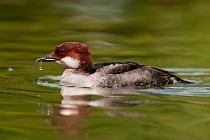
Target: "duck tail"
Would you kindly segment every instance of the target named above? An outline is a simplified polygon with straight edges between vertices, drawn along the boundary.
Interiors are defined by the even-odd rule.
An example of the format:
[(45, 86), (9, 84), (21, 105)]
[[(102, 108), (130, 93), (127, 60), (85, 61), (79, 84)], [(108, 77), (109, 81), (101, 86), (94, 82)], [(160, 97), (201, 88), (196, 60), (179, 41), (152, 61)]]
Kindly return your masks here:
[(175, 79), (178, 83), (189, 84), (194, 84), (194, 83), (184, 80), (178, 77), (175, 77)]

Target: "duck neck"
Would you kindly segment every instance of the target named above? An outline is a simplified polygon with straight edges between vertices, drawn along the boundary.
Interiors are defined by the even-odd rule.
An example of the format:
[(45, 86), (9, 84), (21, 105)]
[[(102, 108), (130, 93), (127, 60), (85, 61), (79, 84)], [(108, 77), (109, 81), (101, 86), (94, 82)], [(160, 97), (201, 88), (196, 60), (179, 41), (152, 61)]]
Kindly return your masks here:
[(87, 57), (81, 59), (80, 63), (80, 67), (77, 69), (81, 72), (90, 74), (95, 72), (95, 68), (94, 70), (91, 56), (87, 56), (89, 57), (85, 56)]

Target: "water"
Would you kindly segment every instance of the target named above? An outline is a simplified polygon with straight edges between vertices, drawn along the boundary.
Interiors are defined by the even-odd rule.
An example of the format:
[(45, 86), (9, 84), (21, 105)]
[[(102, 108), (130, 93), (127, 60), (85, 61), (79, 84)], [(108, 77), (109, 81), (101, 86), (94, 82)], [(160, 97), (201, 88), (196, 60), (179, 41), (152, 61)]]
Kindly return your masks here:
[[(125, 0), (119, 0), (115, 1), (107, 0), (96, 1), (90, 0), (69, 1), (65, 0), (56, 1), (52, 0), (41, 0), (37, 1), (27, 0), (13, 0), (9, 1), (0, 1), (0, 51), (0, 103), (1, 107), (0, 114), (0, 138), (14, 140), (21, 139), (88, 139), (114, 139), (118, 140), (129, 139), (196, 139), (209, 139), (210, 119), (209, 109), (210, 105), (210, 72), (209, 67), (210, 39), (210, 28), (209, 1), (205, 0), (199, 1), (173, 1), (163, 0), (153, 1), (143, 0), (139, 1)], [(59, 83), (59, 79), (64, 69), (61, 65), (50, 63), (36, 64), (36, 59), (49, 54), (55, 46), (66, 41), (78, 41), (88, 44), (94, 59), (94, 63), (112, 61), (129, 61), (161, 67), (195, 84), (187, 85), (181, 84), (168, 86), (163, 89), (124, 88), (110, 89), (62, 87)]]
[[(132, 87), (126, 88), (110, 89), (105, 89), (105, 90), (100, 88), (92, 89), (92, 91), (88, 91), (87, 88), (79, 88), (78, 91), (73, 91), (76, 89), (74, 88), (70, 88), (70, 89), (66, 91), (71, 93), (68, 94), (73, 95), (80, 95), (81, 91), (82, 93), (81, 94), (100, 95), (138, 95), (142, 93), (149, 94), (166, 95), (187, 96), (208, 96), (210, 93), (210, 85), (208, 84), (203, 83), (206, 82), (210, 83), (209, 82), (210, 69), (192, 68), (165, 68), (165, 70), (167, 70), (173, 73), (177, 72), (176, 73), (181, 76), (185, 76), (187, 81), (190, 81), (194, 84), (180, 84), (170, 85), (166, 87), (163, 89), (152, 89), (154, 88), (145, 89), (140, 87), (130, 88)], [(69, 88), (64, 86), (60, 85), (59, 81), (61, 76), (47, 75), (39, 78), (39, 81), (36, 83), (41, 86), (42, 86), (58, 88)], [(46, 81), (50, 79), (51, 80), (50, 84), (48, 81)], [(89, 92), (90, 93), (85, 93), (85, 92)], [(73, 90), (72, 92), (69, 90)], [(60, 94), (63, 95), (63, 93)], [(63, 91), (62, 89), (61, 92)]]
[(42, 61), (40, 61), (39, 64), (39, 70), (42, 71), (43, 70), (42, 65)]

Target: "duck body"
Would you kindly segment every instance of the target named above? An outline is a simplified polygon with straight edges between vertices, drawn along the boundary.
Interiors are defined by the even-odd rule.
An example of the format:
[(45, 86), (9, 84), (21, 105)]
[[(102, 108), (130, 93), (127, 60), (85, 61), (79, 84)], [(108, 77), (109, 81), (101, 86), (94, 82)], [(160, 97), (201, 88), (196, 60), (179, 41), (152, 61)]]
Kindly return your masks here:
[(53, 61), (57, 62), (66, 66), (67, 68), (63, 73), (61, 77), (61, 83), (66, 86), (87, 87), (108, 87), (106, 88), (119, 87), (138, 86), (145, 87), (162, 87), (170, 84), (181, 83), (191, 83), (184, 80), (167, 71), (152, 66), (142, 65), (132, 62), (108, 62), (102, 63), (92, 64), (92, 58), (88, 50), (87, 45), (81, 43), (75, 42), (66, 42), (56, 47), (54, 51), (50, 54), (44, 57), (37, 59), (38, 62), (49, 61)]

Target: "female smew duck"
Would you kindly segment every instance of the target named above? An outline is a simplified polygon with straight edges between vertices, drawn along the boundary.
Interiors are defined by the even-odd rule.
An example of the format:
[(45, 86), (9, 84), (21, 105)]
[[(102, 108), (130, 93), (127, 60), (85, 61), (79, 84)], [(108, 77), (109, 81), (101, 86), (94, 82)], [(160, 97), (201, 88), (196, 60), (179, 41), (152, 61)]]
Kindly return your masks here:
[(66, 66), (66, 70), (63, 73), (61, 77), (61, 83), (66, 86), (87, 87), (105, 87), (109, 88), (114, 87), (140, 86), (145, 87), (162, 87), (166, 85), (177, 83), (191, 83), (184, 80), (167, 71), (151, 66), (144, 65), (140, 65), (134, 62), (109, 62), (93, 64), (91, 55), (86, 44), (81, 43), (77, 42), (66, 42), (59, 45), (54, 49), (52, 53), (44, 57), (37, 59), (37, 62), (53, 61)]

